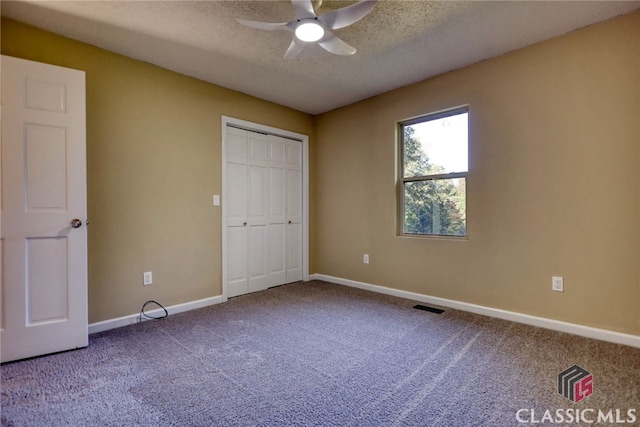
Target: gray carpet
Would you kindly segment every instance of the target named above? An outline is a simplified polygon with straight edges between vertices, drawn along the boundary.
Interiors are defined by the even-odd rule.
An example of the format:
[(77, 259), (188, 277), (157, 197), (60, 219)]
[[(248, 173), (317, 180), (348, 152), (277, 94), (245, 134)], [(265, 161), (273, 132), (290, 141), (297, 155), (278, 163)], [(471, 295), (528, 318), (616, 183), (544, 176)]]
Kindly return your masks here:
[[(640, 350), (448, 309), (442, 315), (413, 309), (416, 302), (316, 281), (289, 285), (231, 299), (226, 303), (93, 335), (88, 348), (0, 366), (2, 425), (13, 426), (334, 426), (517, 426), (516, 412), (524, 407), (521, 418), (540, 420), (545, 410), (592, 409), (605, 411), (620, 409), (627, 422), (627, 410), (634, 408), (640, 425)], [(576, 363), (593, 374), (593, 394), (577, 404), (557, 393), (557, 374)]]

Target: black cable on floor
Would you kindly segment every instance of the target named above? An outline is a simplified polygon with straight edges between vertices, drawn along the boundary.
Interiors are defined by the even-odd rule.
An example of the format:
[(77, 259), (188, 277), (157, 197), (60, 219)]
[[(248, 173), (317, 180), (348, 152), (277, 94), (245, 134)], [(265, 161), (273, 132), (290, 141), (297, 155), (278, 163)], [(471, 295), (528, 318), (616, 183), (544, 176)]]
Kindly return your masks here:
[[(149, 300), (143, 304), (139, 317), (139, 322), (142, 322), (144, 316), (146, 321), (147, 320), (153, 320), (162, 319), (168, 316), (168, 312), (164, 306), (157, 302), (152, 300)], [(145, 307), (151, 303), (155, 304), (164, 310), (164, 315), (158, 316), (151, 316), (145, 313)]]

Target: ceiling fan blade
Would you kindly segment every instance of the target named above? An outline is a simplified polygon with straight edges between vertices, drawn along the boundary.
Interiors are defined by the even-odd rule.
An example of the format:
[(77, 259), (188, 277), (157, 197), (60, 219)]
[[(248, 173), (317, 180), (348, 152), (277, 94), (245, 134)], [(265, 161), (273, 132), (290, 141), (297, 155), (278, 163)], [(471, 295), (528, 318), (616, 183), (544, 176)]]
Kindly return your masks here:
[(361, 0), (359, 2), (346, 7), (329, 12), (322, 15), (317, 18), (329, 29), (339, 29), (350, 25), (358, 21), (368, 14), (373, 8), (377, 2), (377, 0)]
[(291, 0), (294, 7), (297, 19), (314, 18), (316, 17), (311, 0)]
[(283, 30), (290, 31), (294, 31), (290, 23), (272, 23), (252, 21), (245, 20), (239, 19), (235, 19), (240, 23), (246, 26), (259, 29), (272, 31)]
[(328, 51), (335, 54), (340, 55), (346, 56), (355, 54), (357, 50), (353, 47), (349, 45), (342, 40), (334, 34), (326, 30), (325, 36), (318, 44), (323, 48)]
[(299, 41), (294, 37), (287, 51), (284, 56), (284, 60), (293, 59), (301, 52), (304, 47), (304, 43)]

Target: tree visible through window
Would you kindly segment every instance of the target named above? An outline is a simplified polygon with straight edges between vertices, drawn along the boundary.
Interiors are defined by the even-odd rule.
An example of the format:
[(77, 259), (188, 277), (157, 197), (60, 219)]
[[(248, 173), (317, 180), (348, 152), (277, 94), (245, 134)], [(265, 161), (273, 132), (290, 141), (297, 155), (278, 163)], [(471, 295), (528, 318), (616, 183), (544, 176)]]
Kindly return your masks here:
[(466, 178), (468, 170), (468, 108), (439, 113), (400, 123), (401, 153), (401, 200), (402, 234), (419, 235), (466, 236)]

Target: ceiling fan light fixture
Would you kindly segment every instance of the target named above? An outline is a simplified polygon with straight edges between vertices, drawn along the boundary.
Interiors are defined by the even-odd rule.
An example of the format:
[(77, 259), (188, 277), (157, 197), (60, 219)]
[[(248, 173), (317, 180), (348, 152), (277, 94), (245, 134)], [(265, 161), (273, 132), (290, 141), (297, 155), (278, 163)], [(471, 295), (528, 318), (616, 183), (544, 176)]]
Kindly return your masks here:
[(357, 22), (370, 12), (379, 0), (359, 0), (348, 6), (333, 10), (318, 16), (314, 9), (313, 0), (291, 0), (295, 13), (296, 19), (287, 22), (279, 23), (252, 21), (237, 19), (238, 23), (254, 28), (271, 31), (284, 31), (293, 32), (293, 39), (283, 58), (292, 59), (296, 57), (308, 43), (315, 43), (325, 50), (333, 54), (344, 56), (353, 55), (357, 50), (335, 35), (332, 31), (347, 27)]
[(299, 24), (295, 30), (295, 36), (300, 40), (304, 42), (314, 42), (320, 40), (324, 35), (325, 31), (322, 25), (321, 25), (316, 18), (308, 20), (301, 20)]

